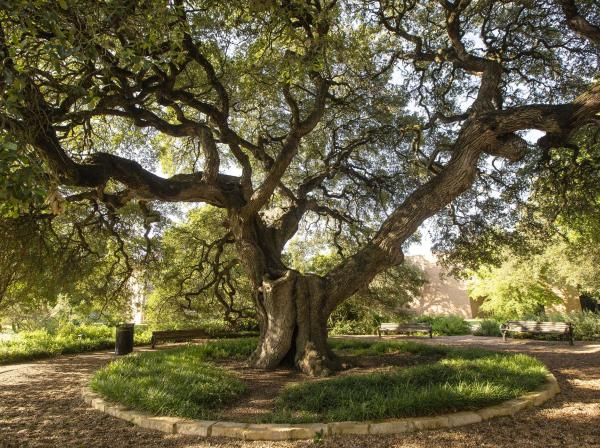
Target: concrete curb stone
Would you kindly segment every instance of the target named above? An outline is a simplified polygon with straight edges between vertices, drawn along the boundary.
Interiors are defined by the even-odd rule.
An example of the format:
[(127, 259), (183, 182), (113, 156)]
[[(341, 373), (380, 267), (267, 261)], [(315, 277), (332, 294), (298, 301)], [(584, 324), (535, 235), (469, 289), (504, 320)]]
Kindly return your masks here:
[(481, 416), (475, 412), (456, 412), (458, 413), (448, 414), (447, 415), (450, 427), (455, 427), (467, 425), (480, 422), (483, 420)]
[(218, 422), (215, 421), (195, 420), (183, 420), (176, 423), (176, 434), (193, 435), (205, 437), (211, 436), (211, 429), (214, 424)]
[(369, 434), (369, 423), (352, 421), (344, 421), (342, 422), (334, 422), (327, 424), (328, 429), (330, 435), (355, 434)]

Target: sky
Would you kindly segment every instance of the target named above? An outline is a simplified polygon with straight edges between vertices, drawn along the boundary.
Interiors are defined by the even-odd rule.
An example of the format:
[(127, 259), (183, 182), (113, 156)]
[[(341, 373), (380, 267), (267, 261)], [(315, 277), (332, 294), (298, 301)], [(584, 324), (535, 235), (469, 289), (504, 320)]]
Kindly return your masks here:
[(431, 250), (433, 242), (430, 236), (429, 230), (430, 228), (428, 221), (425, 221), (419, 228), (418, 230), (421, 235), (421, 241), (418, 243), (411, 243), (405, 251), (405, 255), (410, 256), (418, 256), (416, 255), (424, 256), (429, 258), (433, 255)]

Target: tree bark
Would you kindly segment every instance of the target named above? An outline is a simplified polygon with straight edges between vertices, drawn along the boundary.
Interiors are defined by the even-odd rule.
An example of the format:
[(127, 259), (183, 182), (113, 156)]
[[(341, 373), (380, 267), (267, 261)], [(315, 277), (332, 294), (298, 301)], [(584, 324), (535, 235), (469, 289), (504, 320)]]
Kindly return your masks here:
[(304, 274), (286, 267), (281, 258), (283, 246), (275, 233), (257, 217), (253, 219), (246, 219), (236, 211), (230, 211), (229, 220), (231, 230), (235, 238), (239, 254), (246, 272), (254, 287), (254, 299), (260, 331), (259, 344), (250, 359), (250, 365), (258, 368), (273, 369), (282, 364), (293, 366), (312, 376), (324, 376), (330, 374), (336, 366), (333, 354), (327, 346), (327, 320), (331, 311), (326, 305), (327, 301), (328, 282), (322, 277), (312, 274)]
[(335, 358), (327, 344), (327, 320), (329, 315), (325, 307), (325, 281), (322, 277), (311, 274), (304, 275), (294, 270), (287, 270), (283, 276), (275, 279), (264, 278), (259, 293), (259, 311), (260, 339), (256, 350), (250, 360), (251, 365), (258, 368), (272, 369), (286, 363), (291, 364), (306, 374), (313, 376), (326, 376), (338, 367)]

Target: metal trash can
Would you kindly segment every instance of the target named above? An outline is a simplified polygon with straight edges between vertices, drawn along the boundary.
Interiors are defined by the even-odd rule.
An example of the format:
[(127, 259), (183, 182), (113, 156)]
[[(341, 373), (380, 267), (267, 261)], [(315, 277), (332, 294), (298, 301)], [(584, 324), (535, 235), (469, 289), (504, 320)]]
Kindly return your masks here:
[(133, 351), (134, 339), (134, 323), (125, 323), (127, 324), (116, 325), (116, 332), (115, 355), (125, 355), (130, 353)]

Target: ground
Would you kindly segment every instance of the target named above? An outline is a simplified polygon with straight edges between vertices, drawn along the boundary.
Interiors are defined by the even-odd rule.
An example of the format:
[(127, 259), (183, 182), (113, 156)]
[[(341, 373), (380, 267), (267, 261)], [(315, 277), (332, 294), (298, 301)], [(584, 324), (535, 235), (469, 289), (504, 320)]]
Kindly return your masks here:
[[(219, 411), (224, 415), (228, 416), (227, 420), (234, 421), (256, 423), (265, 423), (260, 417), (267, 417), (275, 406), (275, 400), (282, 388), (291, 383), (322, 380), (322, 377), (309, 377), (298, 371), (287, 369), (279, 369), (265, 374), (264, 370), (244, 368), (244, 363), (240, 361), (225, 361), (217, 360), (217, 364), (225, 367), (236, 372), (246, 384), (251, 385), (245, 393), (232, 404)], [(337, 372), (336, 376), (355, 375), (361, 373), (367, 373), (389, 370), (391, 365), (407, 367), (419, 363), (430, 362), (440, 357), (417, 357), (408, 353), (401, 353), (384, 356), (355, 356), (341, 358), (343, 370)], [(348, 367), (346, 363), (352, 363)]]
[[(427, 431), (395, 436), (347, 436), (325, 439), (321, 442), (306, 441), (296, 442), (245, 442), (227, 439), (205, 439), (165, 434), (143, 429), (89, 408), (80, 397), (81, 386), (86, 384), (92, 373), (112, 357), (107, 352), (64, 357), (39, 362), (4, 366), (0, 367), (0, 447), (107, 447), (114, 448), (135, 446), (192, 448), (215, 447), (303, 447), (317, 446), (327, 448), (366, 447), (389, 447), (420, 448), (439, 446), (456, 448), (469, 447), (600, 447), (600, 343), (577, 343), (573, 348), (564, 342), (513, 340), (503, 345), (499, 338), (459, 336), (434, 338), (432, 343), (474, 346), (523, 352), (535, 356), (547, 365), (558, 379), (562, 393), (539, 408), (523, 411), (512, 418), (501, 418), (450, 430)], [(431, 343), (427, 338), (413, 338), (422, 342)]]

